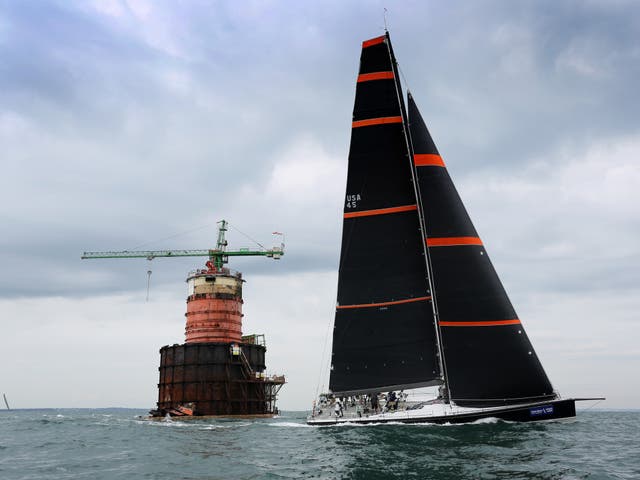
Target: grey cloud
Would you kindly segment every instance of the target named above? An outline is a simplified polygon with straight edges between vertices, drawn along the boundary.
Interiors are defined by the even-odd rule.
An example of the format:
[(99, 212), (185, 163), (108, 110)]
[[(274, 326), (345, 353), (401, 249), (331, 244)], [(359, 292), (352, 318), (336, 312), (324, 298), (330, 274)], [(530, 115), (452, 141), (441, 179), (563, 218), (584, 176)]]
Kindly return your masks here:
[[(325, 5), (222, 5), (206, 10), (193, 3), (175, 12), (170, 3), (153, 5), (158, 13), (143, 21), (126, 9), (120, 19), (64, 3), (18, 4), (3, 8), (11, 22), (0, 52), (8, 75), (3, 77), (3, 115), (15, 115), (26, 125), (21, 133), (4, 136), (10, 170), (3, 217), (13, 235), (5, 241), (5, 255), (49, 250), (46, 261), (82, 275), (86, 265), (74, 260), (85, 249), (117, 249), (159, 238), (234, 210), (235, 194), (243, 184), (264, 188), (284, 146), (309, 133), (335, 157), (346, 157), (359, 41), (380, 32), (381, 15), (362, 3)], [(633, 6), (605, 8), (598, 4), (499, 3), (436, 5), (408, 2), (389, 14), (397, 56), (452, 173), (462, 180), (479, 169), (518, 169), (562, 144), (584, 142), (639, 129), (632, 93), (637, 75), (637, 12)], [(323, 269), (338, 244), (315, 246), (304, 237), (320, 238), (328, 227), (333, 233), (326, 237), (335, 243), (340, 223), (316, 224), (310, 211), (308, 224), (290, 226), (291, 252), (281, 269)], [(271, 208), (282, 229), (286, 229), (286, 205)], [(588, 75), (578, 69), (591, 64), (604, 75)], [(244, 228), (258, 234), (260, 228), (248, 217)], [(193, 244), (212, 243), (213, 231)], [(110, 288), (126, 288), (127, 282), (119, 278)], [(6, 281), (14, 291), (31, 287)]]
[[(149, 13), (137, 12), (121, 3), (119, 12), (100, 12), (86, 2), (4, 2), (0, 8), (0, 256), (0, 303), (10, 317), (27, 308), (27, 318), (56, 314), (61, 328), (83, 326), (94, 301), (105, 323), (132, 306), (141, 313), (148, 263), (144, 260), (80, 261), (83, 250), (206, 248), (215, 243), (215, 221), (224, 217), (264, 243), (273, 229), (287, 233), (287, 253), (279, 263), (259, 258), (234, 261), (230, 267), (245, 272), (251, 297), (246, 310), (279, 321), (283, 333), (299, 322), (317, 344), (335, 299), (333, 287), (339, 252), (341, 207), (360, 41), (382, 33), (382, 2), (218, 2), (214, 4), (153, 2)], [(637, 298), (638, 220), (637, 199), (630, 189), (637, 151), (640, 6), (634, 2), (438, 2), (402, 1), (389, 8), (388, 20), (395, 50), (403, 72), (518, 311), (537, 315), (529, 334), (558, 328), (559, 317), (579, 316), (586, 336), (620, 298)], [(180, 299), (185, 273), (201, 264), (202, 259), (153, 260), (152, 296), (173, 292)], [(136, 330), (141, 337), (153, 330), (147, 350), (178, 339), (154, 329), (162, 309), (156, 310)], [(626, 168), (601, 185), (593, 168), (586, 179), (575, 180), (590, 154), (590, 167), (602, 164), (603, 177), (614, 168)], [(297, 296), (273, 303), (282, 277)], [(638, 300), (628, 300), (612, 315), (634, 318)], [(611, 160), (602, 151), (626, 141), (630, 146)], [(282, 335), (272, 352), (284, 352), (296, 339)], [(135, 301), (112, 304), (113, 293), (135, 295)], [(576, 164), (563, 178), (552, 174), (568, 161)], [(591, 297), (599, 299), (597, 314), (581, 304)], [(229, 232), (232, 246), (248, 245), (243, 236)], [(279, 182), (289, 169), (301, 179)], [(175, 316), (176, 332), (182, 331), (180, 304)], [(148, 384), (154, 386), (155, 362), (152, 358)], [(288, 353), (274, 354), (284, 369)], [(300, 391), (309, 372), (299, 369)], [(565, 361), (552, 352), (552, 366)], [(18, 340), (28, 335), (16, 330)]]

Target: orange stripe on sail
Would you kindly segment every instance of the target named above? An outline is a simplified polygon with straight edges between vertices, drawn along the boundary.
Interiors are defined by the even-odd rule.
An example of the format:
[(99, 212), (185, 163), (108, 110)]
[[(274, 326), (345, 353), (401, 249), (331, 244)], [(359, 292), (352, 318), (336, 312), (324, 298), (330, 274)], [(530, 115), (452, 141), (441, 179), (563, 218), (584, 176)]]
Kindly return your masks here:
[(451, 327), (474, 327), (495, 326), (512, 325), (517, 324), (521, 324), (521, 321), (518, 319), (513, 319), (509, 320), (482, 321), (472, 322), (474, 321), (462, 321), (458, 322), (452, 321), (443, 321), (439, 322), (440, 326)]
[(346, 305), (340, 305), (335, 308), (339, 309), (348, 309), (363, 308), (378, 307), (409, 303), (421, 301), (430, 300), (432, 296), (427, 296), (423, 297), (419, 297), (402, 300), (377, 303), (364, 304)]
[(362, 46), (362, 48), (366, 48), (375, 45), (385, 42), (386, 38), (385, 34), (384, 36), (377, 37), (369, 40), (363, 41)]
[(384, 117), (368, 119), (365, 120), (353, 121), (352, 126), (354, 128), (375, 125), (387, 124), (402, 123), (402, 116), (395, 116), (393, 117)]
[(414, 164), (417, 166), (433, 166), (446, 167), (440, 155), (436, 154), (414, 154)]
[(477, 237), (443, 237), (441, 238), (427, 238), (426, 241), (428, 247), (448, 246), (471, 245), (483, 245), (481, 239)]
[(385, 71), (383, 72), (378, 72), (362, 74), (358, 75), (357, 83), (375, 80), (394, 79), (394, 73), (391, 71)]
[(367, 210), (354, 212), (350, 212), (344, 213), (344, 218), (351, 218), (367, 216), (380, 215), (411, 211), (417, 210), (417, 205), (409, 205), (403, 206), (386, 208), (371, 210)]

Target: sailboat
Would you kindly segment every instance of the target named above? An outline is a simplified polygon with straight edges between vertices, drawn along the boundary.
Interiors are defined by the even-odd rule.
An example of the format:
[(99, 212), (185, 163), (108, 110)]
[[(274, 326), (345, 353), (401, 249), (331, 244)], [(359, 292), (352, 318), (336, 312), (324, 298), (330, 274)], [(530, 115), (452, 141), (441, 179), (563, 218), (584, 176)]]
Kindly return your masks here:
[[(360, 423), (403, 422), (463, 423), (493, 417), (510, 421), (533, 421), (575, 417), (575, 401), (588, 399), (563, 398), (554, 390), (516, 313), (448, 173), (447, 169), (410, 92), (405, 104), (389, 33), (363, 42), (352, 123), (329, 387), (330, 391), (319, 398), (306, 422), (314, 426), (347, 422)], [(424, 401), (409, 401), (406, 392), (437, 386), (438, 395)]]

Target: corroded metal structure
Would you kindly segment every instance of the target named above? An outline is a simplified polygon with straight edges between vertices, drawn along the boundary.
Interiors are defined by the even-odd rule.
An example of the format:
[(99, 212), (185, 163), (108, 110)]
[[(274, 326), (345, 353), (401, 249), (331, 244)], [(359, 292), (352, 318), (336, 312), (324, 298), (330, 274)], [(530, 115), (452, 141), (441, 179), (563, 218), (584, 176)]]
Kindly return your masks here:
[(185, 334), (187, 343), (218, 342), (241, 342), (242, 332), (242, 277), (240, 273), (235, 273), (226, 268), (214, 269), (198, 270), (191, 273), (187, 280), (189, 293), (187, 300), (186, 325)]
[[(158, 413), (175, 413), (178, 407), (187, 407), (193, 415), (231, 416), (236, 415), (267, 415), (277, 413), (276, 400), (277, 394), (284, 383), (284, 377), (265, 377), (265, 346), (255, 343), (230, 344), (226, 343), (187, 343), (182, 345), (165, 346), (161, 349)], [(256, 336), (244, 338), (246, 342), (252, 341)]]

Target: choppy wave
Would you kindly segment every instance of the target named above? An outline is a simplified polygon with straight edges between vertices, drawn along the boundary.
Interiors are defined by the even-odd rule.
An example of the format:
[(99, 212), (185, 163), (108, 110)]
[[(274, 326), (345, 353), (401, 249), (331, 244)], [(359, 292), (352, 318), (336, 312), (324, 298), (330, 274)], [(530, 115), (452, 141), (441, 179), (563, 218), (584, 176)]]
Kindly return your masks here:
[(0, 414), (0, 476), (1, 480), (110, 479), (148, 478), (153, 479), (272, 479), (276, 478), (357, 479), (433, 478), (442, 480), (475, 478), (484, 479), (640, 479), (640, 463), (637, 452), (640, 412), (580, 412), (575, 421), (528, 424), (511, 423), (490, 419), (459, 425), (411, 424), (350, 424), (316, 427), (307, 425), (304, 413), (285, 413), (275, 419), (245, 420), (195, 420), (151, 421), (141, 417), (147, 412), (132, 410), (96, 411), (89, 410), (67, 411), (13, 411)]
[(297, 428), (314, 428), (314, 427), (305, 423), (292, 422), (288, 421), (282, 421), (284, 422), (279, 422), (269, 423), (268, 425), (271, 427), (276, 427)]

